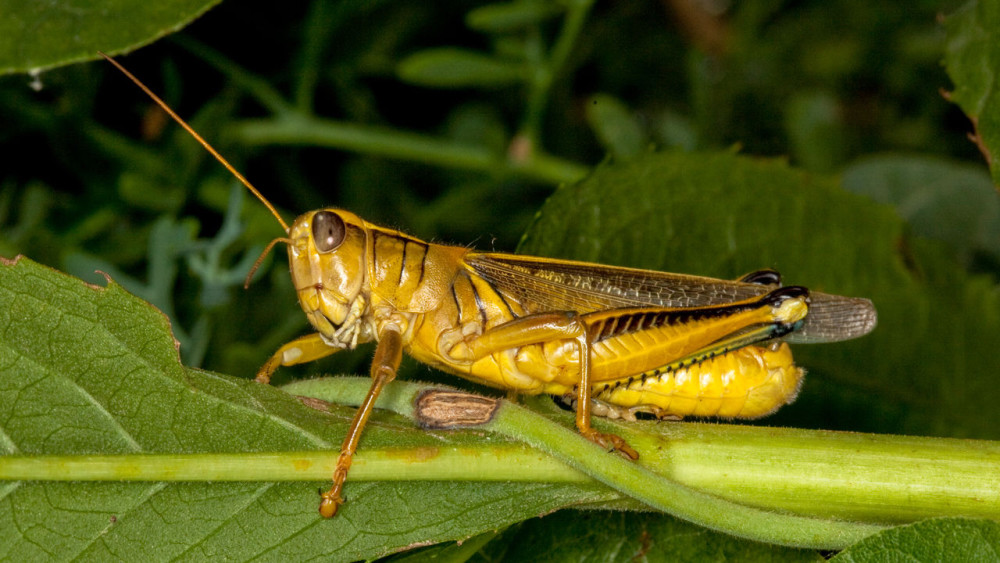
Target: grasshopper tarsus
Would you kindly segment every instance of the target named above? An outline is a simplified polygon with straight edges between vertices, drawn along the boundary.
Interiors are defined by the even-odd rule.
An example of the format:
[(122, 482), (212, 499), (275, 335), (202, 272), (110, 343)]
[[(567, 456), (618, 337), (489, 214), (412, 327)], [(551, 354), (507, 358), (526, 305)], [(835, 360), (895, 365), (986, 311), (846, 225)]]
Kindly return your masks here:
[(266, 385), (270, 384), (271, 376), (278, 366), (273, 362), (270, 358), (258, 371), (255, 377), (255, 382)]
[(337, 513), (340, 506), (344, 503), (344, 499), (341, 498), (338, 492), (332, 489), (329, 491), (320, 493), (321, 499), (319, 510), (320, 515), (324, 518), (333, 518)]
[(340, 506), (346, 501), (341, 494), (343, 486), (352, 463), (353, 452), (342, 452), (338, 458), (337, 464), (332, 477), (332, 485), (328, 491), (320, 493), (321, 500), (318, 513), (325, 518), (331, 518), (336, 515)]
[(589, 433), (583, 433), (584, 437), (597, 444), (606, 450), (616, 452), (620, 454), (624, 457), (633, 461), (638, 460), (640, 456), (638, 452), (628, 444), (626, 440), (615, 434), (607, 433), (602, 433), (592, 428)]

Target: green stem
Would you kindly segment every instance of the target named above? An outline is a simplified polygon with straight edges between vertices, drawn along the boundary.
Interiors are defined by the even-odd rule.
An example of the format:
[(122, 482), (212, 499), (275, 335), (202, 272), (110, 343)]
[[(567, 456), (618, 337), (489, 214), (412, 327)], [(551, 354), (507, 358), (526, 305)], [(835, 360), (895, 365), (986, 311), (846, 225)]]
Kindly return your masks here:
[[(568, 465), (629, 496), (672, 515), (704, 526), (744, 538), (792, 546), (831, 549), (843, 548), (885, 528), (881, 525), (797, 516), (748, 506), (694, 490), (616, 455), (610, 455), (575, 431), (535, 412), (502, 400), (501, 405), (490, 422), (476, 427), (513, 438), (550, 453)], [(294, 383), (283, 388), (290, 393), (337, 403), (356, 404), (362, 399), (361, 389), (350, 389), (339, 380), (318, 379)], [(417, 394), (426, 387), (414, 384), (396, 382), (392, 391), (377, 405), (411, 418), (416, 418), (413, 411)], [(654, 450), (641, 450), (643, 457), (649, 457)]]
[[(510, 159), (483, 147), (476, 147), (439, 138), (389, 128), (334, 121), (315, 117), (311, 113), (311, 89), (314, 85), (311, 78), (302, 78), (296, 89), (296, 107), (291, 106), (277, 90), (208, 47), (189, 38), (177, 37), (178, 43), (221, 71), (274, 114), (272, 118), (242, 121), (232, 129), (239, 140), (251, 145), (315, 145), (407, 160), (445, 167), (495, 173), (508, 173), (555, 185), (580, 181), (589, 171), (589, 167), (534, 150), (525, 158)], [(581, 29), (593, 0), (579, 0), (571, 6), (562, 31), (548, 62), (539, 69), (529, 96), (528, 108), (529, 122), (540, 120), (556, 72), (564, 63)], [(315, 55), (315, 46), (306, 45), (306, 63)]]
[[(692, 423), (642, 423), (618, 424), (596, 419), (595, 423), (621, 435), (642, 454), (637, 465), (614, 456), (594, 455), (595, 446), (569, 429), (527, 409), (505, 403), (491, 423), (478, 427), (504, 434), (552, 453), (568, 464), (634, 498), (678, 516), (737, 535), (770, 542), (831, 548), (842, 546), (882, 528), (881, 523), (902, 523), (933, 516), (1000, 517), (1000, 443), (995, 442)], [(368, 382), (357, 388), (315, 380), (290, 385), (289, 392), (350, 404), (360, 401)], [(384, 406), (412, 418), (412, 399), (389, 398)], [(864, 520), (870, 524), (856, 524), (842, 520)]]
[[(726, 500), (722, 497), (704, 493), (655, 473), (640, 464), (633, 463), (617, 455), (609, 455), (575, 432), (565, 427), (556, 426), (536, 413), (505, 403), (496, 415), (495, 422), (501, 431), (551, 453), (571, 466), (628, 495), (676, 517), (713, 529), (748, 539), (798, 547), (841, 549), (886, 528), (880, 525), (797, 516), (753, 507)], [(650, 457), (648, 449), (641, 456)]]
[(654, 434), (623, 426), (613, 428), (638, 447), (660, 453), (643, 459), (643, 465), (660, 474), (691, 487), (738, 502), (806, 515), (856, 520), (904, 523), (937, 516), (954, 515), (1000, 519), (1000, 442), (729, 425), (690, 423), (665, 426)]
[(564, 21), (558, 37), (547, 60), (535, 68), (531, 77), (525, 121), (520, 133), (533, 143), (537, 144), (537, 135), (553, 83), (565, 65), (588, 16), (594, 0), (577, 0), (569, 3)]
[(453, 168), (495, 173), (506, 172), (552, 184), (575, 182), (584, 177), (589, 169), (579, 164), (543, 154), (536, 154), (526, 161), (515, 163), (488, 149), (423, 135), (381, 127), (340, 122), (297, 114), (284, 114), (270, 119), (246, 120), (235, 126), (232, 133), (241, 141), (250, 145), (309, 145), (335, 148)]
[(296, 77), (293, 89), (296, 110), (303, 114), (312, 114), (315, 90), (320, 74), (319, 70), (324, 67), (322, 57), (326, 49), (331, 43), (330, 38), (338, 31), (339, 23), (337, 15), (345, 11), (344, 4), (325, 2), (313, 2), (310, 6), (302, 36), (302, 40), (296, 60)]
[[(237, 481), (322, 481), (330, 479), (340, 452), (329, 450), (315, 451), (242, 453), (86, 455), (0, 456), (0, 480), (63, 481), (158, 481), (181, 482), (206, 481), (232, 482)], [(350, 474), (351, 481), (380, 481), (425, 480), (435, 481), (466, 480), (504, 482), (589, 483), (591, 478), (542, 453), (520, 444), (504, 444), (490, 447), (460, 447), (397, 449), (362, 449), (355, 458)], [(519, 467), (516, 473), (509, 472), (509, 467)]]

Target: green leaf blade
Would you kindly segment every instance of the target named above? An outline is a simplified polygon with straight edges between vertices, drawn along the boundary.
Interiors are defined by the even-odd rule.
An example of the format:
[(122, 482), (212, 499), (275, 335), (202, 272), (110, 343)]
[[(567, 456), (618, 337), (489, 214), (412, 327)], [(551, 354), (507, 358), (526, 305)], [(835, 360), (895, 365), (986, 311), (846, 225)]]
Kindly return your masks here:
[(625, 104), (613, 96), (606, 94), (595, 94), (589, 101), (586, 107), (586, 116), (588, 123), (607, 153), (618, 159), (626, 160), (636, 156), (643, 151), (648, 141), (639, 123)]
[(19, 0), (1, 0), (0, 5), (0, 75), (16, 72), (36, 72), (59, 66), (98, 58), (97, 50), (113, 54), (128, 52), (179, 30), (217, 4), (220, 0), (169, 0), (164, 2), (148, 3), (123, 0), (100, 0), (80, 2), (47, 3), (23, 2)]
[(505, 555), (511, 560), (554, 561), (723, 561), (736, 560), (748, 562), (785, 561), (823, 561), (815, 551), (789, 548), (739, 540), (728, 536), (713, 533), (677, 520), (649, 514), (586, 512), (569, 510), (543, 519), (534, 526), (522, 530), (510, 543), (510, 547)]
[[(22, 258), (0, 264), (0, 396), (0, 430), (7, 454), (236, 453), (325, 450), (328, 465), (333, 463), (354, 409), (339, 407), (320, 413), (274, 387), (182, 367), (165, 316), (111, 282), (106, 288), (95, 287)], [(351, 483), (347, 490), (351, 500), (336, 518), (327, 520), (318, 516), (316, 488), (329, 486), (329, 480), (283, 482), (278, 474), (273, 482), (3, 482), (0, 487), (0, 553), (8, 558), (197, 559), (220, 555), (244, 559), (263, 554), (297, 559), (317, 557), (346, 560), (377, 557), (418, 543), (458, 540), (566, 506), (607, 502), (619, 496), (608, 488), (578, 483), (445, 482)], [(393, 415), (378, 412), (365, 431), (365, 448), (429, 454), (440, 447), (470, 441), (463, 433), (423, 431)], [(405, 471), (407, 454), (397, 454), (396, 471)]]
[(963, 264), (969, 267), (978, 252), (987, 255), (996, 260), (1000, 259), (1000, 202), (987, 171), (979, 165), (974, 165), (920, 155), (883, 154), (870, 156), (857, 161), (845, 170), (842, 177), (842, 187), (852, 192), (865, 195), (876, 201), (892, 205), (902, 219), (906, 221), (915, 235), (947, 243), (956, 253)]
[(893, 561), (943, 561), (960, 559), (966, 561), (996, 561), (1000, 556), (1000, 525), (996, 521), (955, 518), (928, 519), (911, 525), (896, 528), (871, 536), (842, 552), (831, 560), (839, 563)]
[(564, 8), (556, 3), (519, 1), (483, 5), (469, 12), (465, 19), (468, 28), (484, 32), (505, 33), (519, 31), (525, 28), (543, 23), (559, 14)]
[(397, 68), (397, 76), (404, 82), (433, 88), (463, 88), (470, 87), (493, 88), (516, 84), (524, 78), (525, 69), (522, 65), (470, 50), (453, 48), (426, 49), (413, 54), (400, 61)]
[(944, 20), (947, 35), (944, 61), (945, 67), (955, 86), (954, 91), (948, 95), (949, 99), (960, 106), (973, 122), (976, 130), (976, 142), (991, 168), (994, 184), (1000, 185), (1000, 94), (997, 71), (1000, 66), (1000, 7), (995, 2), (972, 0)]

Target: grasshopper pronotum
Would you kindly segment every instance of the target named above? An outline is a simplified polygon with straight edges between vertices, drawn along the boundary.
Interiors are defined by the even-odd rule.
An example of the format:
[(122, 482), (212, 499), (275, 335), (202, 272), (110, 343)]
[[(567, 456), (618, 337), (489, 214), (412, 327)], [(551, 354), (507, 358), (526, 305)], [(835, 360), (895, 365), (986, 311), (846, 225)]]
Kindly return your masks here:
[(874, 329), (877, 314), (869, 300), (816, 293), (799, 286), (781, 287), (778, 273), (766, 269), (733, 281), (502, 253), (483, 253), (464, 247), (435, 244), (368, 222), (348, 211), (330, 208), (305, 213), (288, 225), (269, 201), (165, 103), (116, 61), (105, 56), (211, 153), (270, 210), (287, 234), (271, 242), (287, 244), (292, 279), (300, 305), (316, 332), (283, 345), (257, 372), (257, 381), (267, 383), (276, 368), (313, 361), (364, 342), (378, 341), (371, 370), (372, 384), (344, 440), (329, 491), (321, 494), (320, 514), (331, 518), (343, 502), (341, 491), (361, 435), (378, 393), (393, 379), (404, 351), (426, 364), (487, 385), (520, 393), (564, 395), (575, 401), (576, 427), (589, 440), (634, 459), (639, 455), (620, 437), (599, 432), (591, 426), (591, 414), (628, 417), (643, 411), (660, 417), (711, 416), (750, 418), (766, 415), (795, 398), (804, 372), (794, 365), (787, 341), (830, 342), (858, 337)]

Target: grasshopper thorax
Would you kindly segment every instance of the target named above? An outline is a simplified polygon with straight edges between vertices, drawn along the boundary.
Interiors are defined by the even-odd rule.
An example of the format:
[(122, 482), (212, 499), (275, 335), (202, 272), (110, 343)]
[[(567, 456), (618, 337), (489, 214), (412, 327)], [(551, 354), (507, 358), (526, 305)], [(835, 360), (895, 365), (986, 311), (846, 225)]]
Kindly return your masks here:
[(289, 230), (290, 243), (288, 249), (291, 276), (301, 306), (309, 321), (329, 345), (339, 347), (353, 348), (357, 344), (371, 339), (370, 329), (363, 321), (370, 299), (367, 289), (367, 229), (364, 221), (352, 213), (335, 209), (323, 209), (304, 214), (295, 219)]

